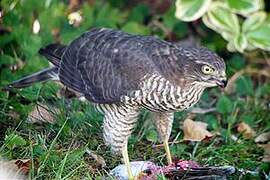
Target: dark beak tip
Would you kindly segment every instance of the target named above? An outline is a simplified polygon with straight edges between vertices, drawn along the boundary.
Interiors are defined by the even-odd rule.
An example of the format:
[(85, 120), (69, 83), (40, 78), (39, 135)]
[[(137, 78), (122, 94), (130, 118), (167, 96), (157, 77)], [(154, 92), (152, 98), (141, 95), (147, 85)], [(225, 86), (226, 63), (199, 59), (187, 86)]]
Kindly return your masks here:
[(222, 80), (218, 85), (219, 87), (224, 88), (227, 86), (227, 80)]

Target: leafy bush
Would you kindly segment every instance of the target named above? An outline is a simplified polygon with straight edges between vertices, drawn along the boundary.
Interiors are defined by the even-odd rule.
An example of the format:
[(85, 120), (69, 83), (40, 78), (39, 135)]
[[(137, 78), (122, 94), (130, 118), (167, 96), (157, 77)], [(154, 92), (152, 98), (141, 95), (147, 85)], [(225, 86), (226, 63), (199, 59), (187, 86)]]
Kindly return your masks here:
[(202, 19), (205, 25), (220, 34), (224, 39), (228, 41), (227, 48), (228, 50), (233, 52), (236, 51), (241, 52), (253, 50), (257, 49), (257, 48), (265, 50), (270, 51), (270, 17), (264, 10), (264, 4), (263, 0), (224, 0), (220, 1), (204, 0), (176, 0), (176, 9), (175, 16), (183, 21), (194, 21), (202, 17)]

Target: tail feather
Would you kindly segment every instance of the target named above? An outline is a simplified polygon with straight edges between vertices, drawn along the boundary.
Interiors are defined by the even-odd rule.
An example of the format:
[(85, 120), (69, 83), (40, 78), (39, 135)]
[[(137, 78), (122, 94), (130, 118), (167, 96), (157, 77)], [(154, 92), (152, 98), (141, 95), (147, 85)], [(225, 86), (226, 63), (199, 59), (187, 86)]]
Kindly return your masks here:
[(66, 48), (66, 46), (59, 44), (51, 44), (47, 46), (43, 48), (42, 47), (39, 51), (39, 55), (40, 54), (46, 57), (49, 61), (53, 63), (54, 65), (59, 67), (61, 59), (62, 56)]
[(63, 53), (64, 54), (66, 47), (65, 45), (57, 44), (51, 44), (39, 50), (39, 54), (43, 55), (44, 56), (51, 62), (55, 65), (54, 67), (45, 69), (36, 73), (30, 75), (18, 80), (11, 83), (6, 86), (7, 87), (1, 88), (4, 90), (10, 90), (14, 88), (20, 88), (27, 87), (37, 82), (42, 82), (50, 80), (58, 80), (58, 71), (60, 64)]
[(21, 79), (15, 81), (9, 84), (2, 89), (8, 91), (14, 88), (20, 88), (27, 87), (33, 84), (33, 83), (40, 82), (44, 82), (50, 80), (58, 80), (58, 68), (56, 67), (51, 67), (53, 68), (48, 68), (38, 72), (25, 77)]

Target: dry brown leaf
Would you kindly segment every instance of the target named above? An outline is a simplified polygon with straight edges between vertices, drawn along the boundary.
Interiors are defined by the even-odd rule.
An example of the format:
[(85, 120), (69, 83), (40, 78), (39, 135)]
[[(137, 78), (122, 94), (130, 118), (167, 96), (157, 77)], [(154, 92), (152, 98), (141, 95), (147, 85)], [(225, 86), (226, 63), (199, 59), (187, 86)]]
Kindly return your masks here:
[(80, 0), (70, 0), (69, 3), (68, 9), (73, 10), (78, 9), (81, 3)]
[(253, 138), (256, 134), (256, 132), (247, 124), (243, 122), (242, 122), (238, 124), (237, 127), (237, 131), (242, 134), (244, 135), (242, 136), (246, 139), (250, 139)]
[(50, 107), (44, 104), (40, 104), (35, 106), (33, 111), (29, 114), (28, 119), (30, 122), (35, 123), (42, 123), (46, 122), (53, 123), (55, 122), (55, 115), (59, 113), (60, 112), (59, 109), (55, 108), (50, 106)]
[(190, 119), (186, 119), (183, 124), (184, 138), (184, 140), (195, 141), (201, 141), (207, 138), (209, 138), (213, 136), (208, 130), (207, 132), (207, 123), (202, 122), (198, 121), (196, 121), (196, 122)]
[(103, 168), (104, 167), (106, 167), (106, 163), (103, 157), (95, 153), (88, 149), (86, 149), (87, 154), (91, 156), (97, 163), (99, 165)]
[(259, 144), (258, 146), (263, 148), (264, 150), (264, 155), (262, 161), (265, 162), (270, 162), (270, 143), (266, 144)]
[(270, 132), (268, 132), (260, 134), (258, 137), (256, 137), (254, 141), (257, 143), (267, 143), (265, 142), (270, 141)]

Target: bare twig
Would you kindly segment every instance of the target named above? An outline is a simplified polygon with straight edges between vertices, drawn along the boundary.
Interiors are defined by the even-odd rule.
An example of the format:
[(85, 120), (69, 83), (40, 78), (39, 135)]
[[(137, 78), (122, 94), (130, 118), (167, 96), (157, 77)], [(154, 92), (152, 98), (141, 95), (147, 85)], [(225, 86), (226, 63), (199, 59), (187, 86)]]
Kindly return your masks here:
[(244, 74), (244, 70), (239, 70), (241, 71), (236, 72), (228, 81), (227, 85), (224, 91), (230, 94), (233, 90), (234, 85), (236, 80), (241, 76)]
[[(179, 140), (181, 141), (176, 141), (168, 142), (169, 146), (170, 145), (178, 144), (184, 142), (184, 140)], [(164, 147), (164, 144), (156, 144), (152, 145), (153, 148), (157, 148)]]
[(215, 112), (216, 110), (216, 108), (210, 108), (206, 109), (198, 108), (191, 108), (190, 112), (192, 113), (199, 114), (204, 114), (212, 112)]

